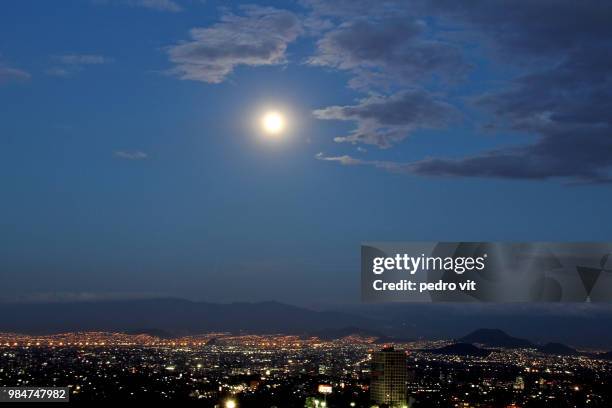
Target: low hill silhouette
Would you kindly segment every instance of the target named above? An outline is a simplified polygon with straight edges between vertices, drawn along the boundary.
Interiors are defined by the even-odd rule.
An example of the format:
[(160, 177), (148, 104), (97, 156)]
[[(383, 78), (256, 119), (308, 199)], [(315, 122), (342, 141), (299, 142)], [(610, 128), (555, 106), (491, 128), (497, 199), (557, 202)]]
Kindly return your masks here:
[(492, 351), (479, 348), (469, 343), (455, 343), (440, 348), (434, 349), (423, 350), (433, 354), (448, 355), (468, 356), (477, 357), (485, 357), (489, 355)]
[(561, 343), (549, 343), (538, 347), (539, 351), (546, 354), (564, 356), (576, 356), (582, 354), (573, 348)]
[(531, 341), (524, 339), (513, 337), (501, 330), (497, 329), (487, 329), (483, 328), (474, 331), (458, 340), (459, 342), (468, 343), (473, 343), (482, 344), (491, 347), (516, 348), (532, 348), (536, 346)]

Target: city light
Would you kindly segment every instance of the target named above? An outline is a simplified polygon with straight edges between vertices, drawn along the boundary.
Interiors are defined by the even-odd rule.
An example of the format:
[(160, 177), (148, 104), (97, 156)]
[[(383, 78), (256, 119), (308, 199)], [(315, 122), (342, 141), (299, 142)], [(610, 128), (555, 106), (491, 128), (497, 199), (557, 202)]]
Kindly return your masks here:
[(332, 386), (328, 384), (319, 384), (318, 387), (318, 392), (322, 394), (331, 394), (332, 392)]
[[(172, 400), (189, 398), (213, 407), (215, 403), (222, 408), (238, 408), (242, 399), (256, 406), (304, 406), (308, 408), (392, 406), (398, 408), (409, 408), (409, 399), (441, 407), (448, 400), (457, 408), (475, 406), (541, 406), (566, 400), (571, 406), (592, 406), (612, 399), (612, 388), (601, 387), (612, 379), (612, 361), (605, 358), (605, 353), (583, 353), (567, 356), (544, 354), (534, 349), (496, 348), (489, 354), (473, 356), (435, 354), (431, 351), (452, 343), (446, 340), (420, 340), (381, 349), (375, 346), (370, 338), (355, 336), (331, 340), (291, 335), (267, 335), (212, 333), (168, 339), (145, 335), (97, 332), (45, 335), (27, 335), (0, 333), (0, 381), (4, 384), (34, 384), (41, 378), (50, 378), (50, 384), (71, 384), (70, 399), (76, 401), (86, 401), (106, 396), (118, 389), (134, 398)], [(386, 390), (385, 380), (402, 392), (388, 390), (379, 395), (379, 390)], [(496, 402), (501, 394), (509, 398), (501, 405)], [(305, 386), (304, 375), (313, 381)], [(334, 400), (331, 404), (325, 401), (324, 396)], [(373, 376), (373, 368), (380, 372)]]

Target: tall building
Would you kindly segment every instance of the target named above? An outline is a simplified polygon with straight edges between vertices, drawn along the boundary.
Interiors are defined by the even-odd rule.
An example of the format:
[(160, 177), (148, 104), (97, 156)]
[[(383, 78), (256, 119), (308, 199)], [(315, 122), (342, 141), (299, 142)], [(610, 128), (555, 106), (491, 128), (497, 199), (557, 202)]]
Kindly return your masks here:
[(407, 376), (407, 368), (406, 355), (404, 351), (396, 350), (392, 347), (390, 347), (373, 353), (372, 358), (370, 397), (373, 402), (380, 405), (386, 405), (392, 408), (402, 408), (407, 406), (406, 390)]

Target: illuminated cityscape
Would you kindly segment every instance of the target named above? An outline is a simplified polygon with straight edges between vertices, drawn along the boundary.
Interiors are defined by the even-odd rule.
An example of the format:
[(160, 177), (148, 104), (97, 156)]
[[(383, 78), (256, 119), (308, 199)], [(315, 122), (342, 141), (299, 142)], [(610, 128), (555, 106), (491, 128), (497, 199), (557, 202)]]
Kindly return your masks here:
[(481, 356), (461, 355), (462, 351), (440, 353), (456, 344), (451, 341), (420, 341), (395, 344), (395, 351), (377, 342), (377, 338), (354, 335), (332, 340), (284, 335), (239, 335), (227, 333), (214, 333), (170, 339), (163, 339), (146, 334), (133, 335), (118, 333), (88, 332), (38, 336), (30, 336), (4, 333), (0, 335), (0, 383), (4, 386), (69, 386), (71, 401), (118, 400), (158, 400), (197, 401), (204, 407), (234, 408), (245, 407), (385, 407), (376, 403), (377, 374), (371, 371), (382, 354), (392, 355), (394, 364), (378, 367), (383, 370), (398, 370), (405, 364), (404, 372), (390, 371), (384, 373), (405, 384), (406, 404), (390, 406), (469, 408), (474, 407), (610, 407), (612, 403), (612, 361), (606, 360), (604, 354), (583, 354), (567, 356), (545, 354), (533, 348), (489, 348)]

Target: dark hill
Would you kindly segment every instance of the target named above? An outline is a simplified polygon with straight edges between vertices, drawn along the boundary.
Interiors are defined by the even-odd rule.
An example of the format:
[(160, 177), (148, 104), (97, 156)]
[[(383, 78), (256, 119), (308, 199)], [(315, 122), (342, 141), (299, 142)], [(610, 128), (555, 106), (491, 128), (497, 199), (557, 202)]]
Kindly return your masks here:
[(492, 347), (515, 348), (531, 348), (536, 346), (528, 340), (513, 337), (501, 330), (497, 329), (479, 329), (459, 339), (460, 342), (467, 343), (477, 343)]
[(572, 356), (581, 355), (578, 351), (566, 345), (559, 343), (548, 343), (544, 345), (537, 348), (539, 351), (546, 354), (562, 356)]
[(485, 357), (489, 355), (490, 351), (479, 348), (469, 343), (456, 343), (436, 349), (423, 350), (434, 354), (449, 355), (468, 356), (477, 357)]

